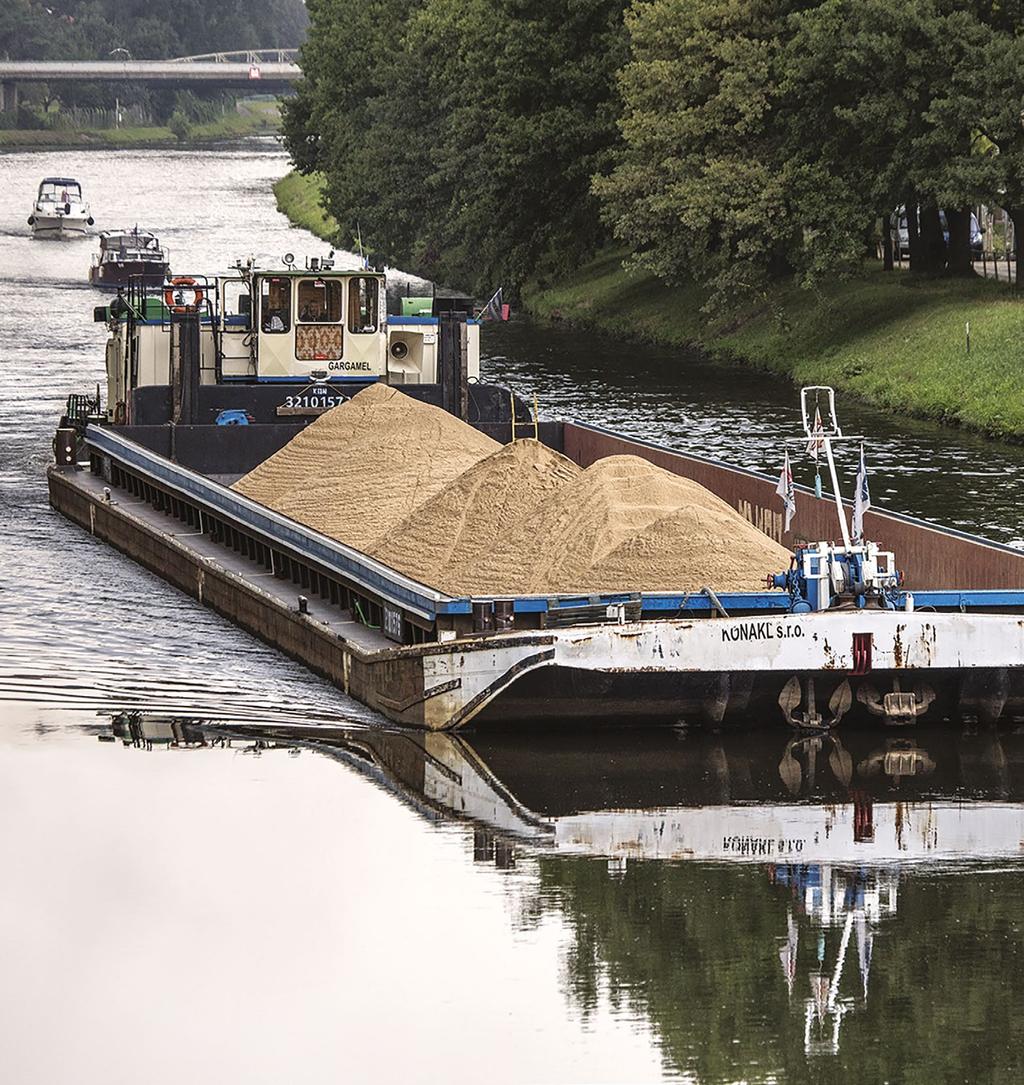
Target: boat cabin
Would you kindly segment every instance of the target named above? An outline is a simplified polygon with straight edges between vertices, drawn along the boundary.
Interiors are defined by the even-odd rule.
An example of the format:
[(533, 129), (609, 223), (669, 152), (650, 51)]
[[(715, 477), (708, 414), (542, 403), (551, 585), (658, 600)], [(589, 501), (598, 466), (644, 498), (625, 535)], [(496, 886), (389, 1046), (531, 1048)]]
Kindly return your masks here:
[(44, 213), (48, 210), (53, 210), (60, 206), (68, 208), (68, 214), (72, 205), (81, 205), (83, 202), (81, 186), (77, 180), (69, 178), (52, 177), (44, 178), (39, 187), (37, 198), (37, 208)]
[[(112, 305), (96, 309), (96, 319), (108, 322), (111, 334), (108, 344), (108, 403), (123, 404), (130, 417), (132, 392), (140, 387), (171, 385), (173, 325), (177, 316), (192, 311), (199, 317), (200, 384), (204, 385), (319, 384), (344, 385), (382, 380), (390, 384), (435, 384), (438, 380), (439, 317), (435, 315), (388, 315), (385, 274), (365, 269), (334, 269), (328, 261), (309, 261), (308, 266), (269, 270), (242, 267), (226, 276), (178, 276), (156, 287), (134, 279)], [(472, 319), (465, 322), (467, 378), (476, 379), (479, 373), (479, 325)]]
[(99, 235), (101, 261), (138, 262), (165, 262), (166, 256), (156, 236), (148, 231), (140, 230), (136, 228), (130, 231), (103, 231)]

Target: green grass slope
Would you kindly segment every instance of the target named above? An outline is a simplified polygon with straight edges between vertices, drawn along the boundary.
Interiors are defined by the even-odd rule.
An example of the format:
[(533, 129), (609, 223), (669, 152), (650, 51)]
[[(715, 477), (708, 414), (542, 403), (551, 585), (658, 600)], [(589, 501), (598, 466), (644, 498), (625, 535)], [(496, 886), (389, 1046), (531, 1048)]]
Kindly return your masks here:
[(323, 179), (317, 175), (307, 176), (293, 171), (275, 183), (273, 189), (279, 210), (296, 226), (307, 230), (331, 244), (338, 244), (339, 225), (324, 209), (322, 203)]
[(237, 109), (211, 122), (190, 126), (188, 137), (182, 142), (167, 126), (145, 126), (109, 128), (0, 129), (0, 148), (124, 147), (215, 142), (277, 132), (280, 128), (280, 114), (278, 102), (269, 100), (249, 100), (238, 103)]
[[(527, 290), (524, 300), (534, 315), (662, 344), (696, 346), (716, 357), (738, 361), (788, 377), (798, 384), (830, 384), (892, 410), (966, 426), (1003, 438), (1024, 440), (1024, 308), (1007, 285), (983, 279), (918, 281), (901, 271), (885, 273), (875, 265), (854, 281), (833, 284), (817, 294), (781, 286), (758, 307), (735, 316), (729, 324), (710, 322), (700, 311), (705, 298), (695, 286), (665, 287), (650, 276), (630, 274), (621, 269), (622, 252), (607, 252), (582, 268), (570, 279), (553, 286)], [(967, 353), (965, 326), (970, 322), (971, 348)]]

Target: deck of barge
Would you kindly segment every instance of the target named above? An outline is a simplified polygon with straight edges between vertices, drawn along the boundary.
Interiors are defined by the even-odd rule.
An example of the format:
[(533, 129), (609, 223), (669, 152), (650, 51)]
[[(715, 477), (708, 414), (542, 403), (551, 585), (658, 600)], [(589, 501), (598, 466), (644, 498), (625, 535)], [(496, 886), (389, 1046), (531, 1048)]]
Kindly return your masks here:
[(367, 652), (377, 652), (394, 646), (382, 633), (358, 621), (349, 609), (340, 609), (317, 595), (305, 593), (290, 582), (284, 582), (272, 571), (258, 569), (251, 559), (216, 542), (205, 532), (185, 529), (177, 517), (156, 508), (147, 500), (126, 495), (123, 491), (111, 492), (109, 500), (105, 496), (111, 490), (100, 476), (66, 467), (64, 472), (71, 472), (76, 485), (96, 502), (118, 508), (124, 516), (155, 536), (183, 543), (187, 540), (187, 549), (193, 559), (211, 569), (219, 569), (253, 590), (265, 595), (283, 610), (299, 611), (299, 597), (304, 597), (309, 620), (323, 627), (325, 631)]

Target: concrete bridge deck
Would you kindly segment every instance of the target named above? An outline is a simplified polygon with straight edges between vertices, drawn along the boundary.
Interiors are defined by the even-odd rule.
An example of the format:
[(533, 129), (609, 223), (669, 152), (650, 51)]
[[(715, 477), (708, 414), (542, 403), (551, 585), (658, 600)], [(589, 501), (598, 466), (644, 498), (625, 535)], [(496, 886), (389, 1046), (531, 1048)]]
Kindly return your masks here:
[(17, 109), (19, 85), (30, 83), (95, 82), (120, 83), (154, 83), (179, 87), (201, 85), (213, 87), (246, 87), (274, 92), (286, 89), (301, 77), (301, 67), (286, 57), (296, 55), (283, 50), (259, 50), (242, 53), (212, 54), (204, 57), (163, 60), (47, 61), (0, 61), (0, 112)]

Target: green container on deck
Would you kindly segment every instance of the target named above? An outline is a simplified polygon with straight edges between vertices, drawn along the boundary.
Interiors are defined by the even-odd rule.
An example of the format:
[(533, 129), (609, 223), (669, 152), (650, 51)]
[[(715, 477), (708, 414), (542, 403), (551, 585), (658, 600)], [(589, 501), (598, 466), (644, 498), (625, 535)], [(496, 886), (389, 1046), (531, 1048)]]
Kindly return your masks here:
[(429, 316), (433, 315), (433, 297), (403, 297), (401, 300), (401, 316)]

